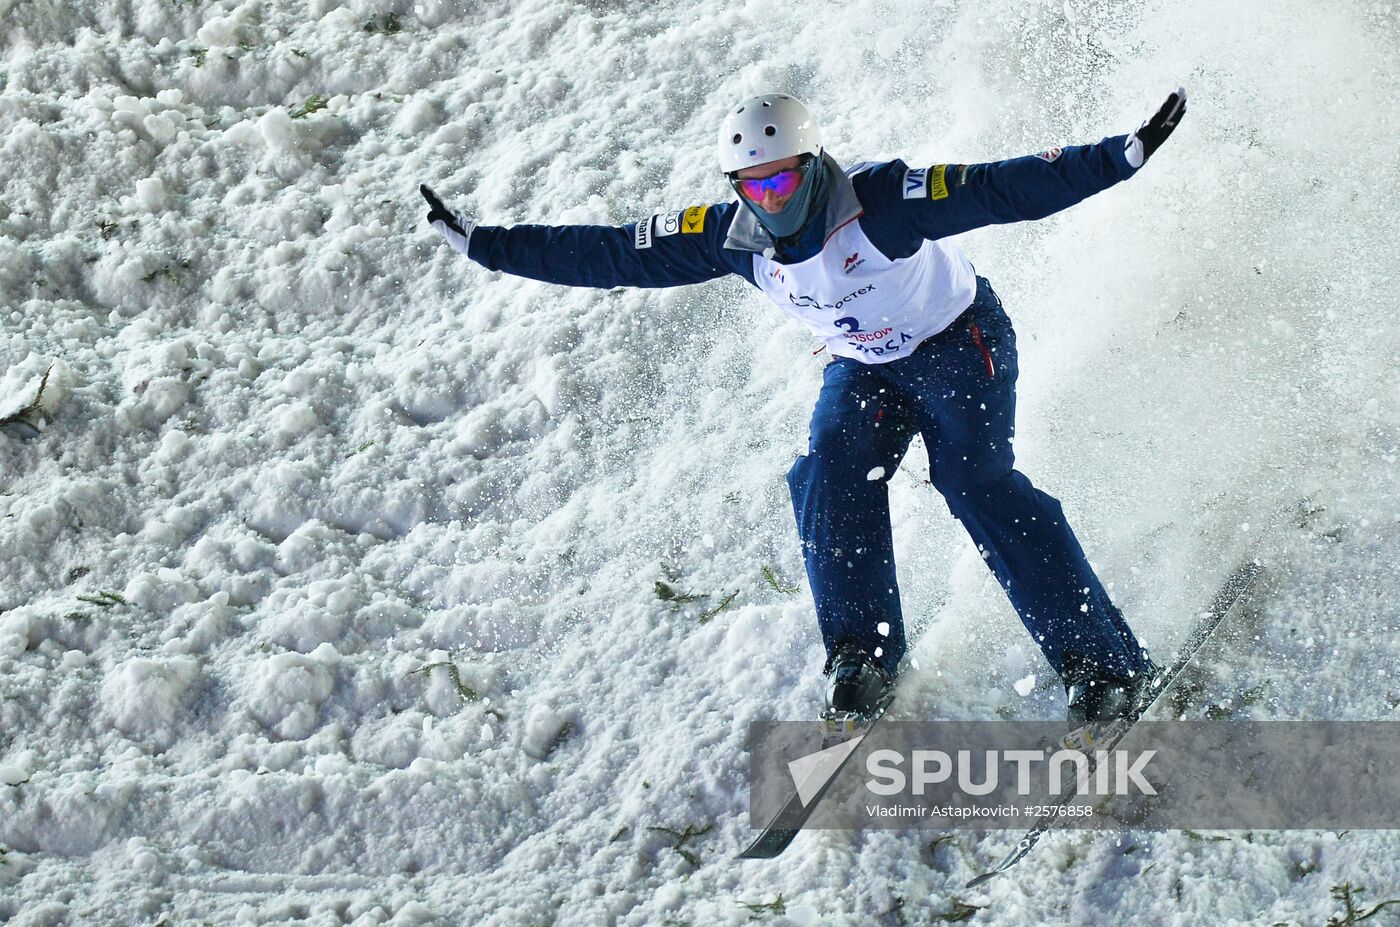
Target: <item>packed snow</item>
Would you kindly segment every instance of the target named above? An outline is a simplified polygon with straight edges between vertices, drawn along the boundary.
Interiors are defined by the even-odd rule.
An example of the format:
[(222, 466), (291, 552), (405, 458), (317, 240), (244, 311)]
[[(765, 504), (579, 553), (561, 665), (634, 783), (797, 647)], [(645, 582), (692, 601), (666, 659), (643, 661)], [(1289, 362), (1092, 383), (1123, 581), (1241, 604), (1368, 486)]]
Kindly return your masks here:
[[(1010, 848), (1014, 833), (806, 833), (776, 862), (746, 863), (748, 722), (812, 717), (820, 698), (822, 653), (783, 478), (805, 438), (824, 360), (805, 333), (737, 279), (666, 291), (572, 290), (488, 273), (454, 252), (425, 224), (420, 181), (482, 223), (609, 223), (728, 198), (711, 146), (724, 107), (751, 93), (782, 88), (811, 105), (839, 162), (901, 157), (912, 163), (990, 161), (1131, 131), (1180, 83), (1192, 96), (1182, 127), (1137, 177), (1047, 221), (972, 232), (962, 244), (999, 292), (1020, 333), (1019, 467), (1062, 500), (1096, 567), (1153, 653), (1169, 654), (1221, 578), (1244, 556), (1263, 560), (1266, 580), (1203, 657), (1199, 705), (1240, 717), (1397, 719), (1396, 563), (1400, 540), (1397, 338), (1400, 8), (1390, 3), (877, 0), (873, 5), (420, 0), (122, 0), (90, 5), (0, 0), (0, 918), (16, 925), (138, 924), (826, 925), (1110, 923), (1317, 924), (1400, 897), (1400, 839), (1387, 832), (1080, 833), (1050, 837), (1011, 877), (962, 888)], [(917, 441), (890, 484), (912, 658), (895, 714), (902, 719), (1059, 718), (1064, 693), (933, 487)]]

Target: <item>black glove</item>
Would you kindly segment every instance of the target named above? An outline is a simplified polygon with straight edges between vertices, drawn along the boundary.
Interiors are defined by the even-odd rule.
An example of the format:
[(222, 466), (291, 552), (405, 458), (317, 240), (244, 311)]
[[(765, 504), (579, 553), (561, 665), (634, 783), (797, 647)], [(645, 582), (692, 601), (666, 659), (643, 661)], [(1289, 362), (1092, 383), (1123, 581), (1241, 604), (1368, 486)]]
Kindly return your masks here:
[(478, 223), (457, 212), (449, 209), (428, 185), (420, 184), (420, 192), (431, 208), (427, 216), (428, 223), (439, 232), (454, 250), (466, 255), (471, 234)]
[(1146, 121), (1128, 138), (1125, 148), (1125, 154), (1131, 167), (1140, 168), (1176, 128), (1186, 110), (1186, 93), (1184, 88), (1177, 88), (1166, 100), (1156, 113)]

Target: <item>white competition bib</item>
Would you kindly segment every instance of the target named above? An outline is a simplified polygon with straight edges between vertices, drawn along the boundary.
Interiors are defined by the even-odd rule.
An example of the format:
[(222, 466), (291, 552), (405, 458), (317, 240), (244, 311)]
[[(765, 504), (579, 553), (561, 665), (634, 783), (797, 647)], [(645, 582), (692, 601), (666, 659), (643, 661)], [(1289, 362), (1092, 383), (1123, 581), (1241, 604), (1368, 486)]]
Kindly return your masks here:
[(834, 355), (850, 357), (865, 363), (883, 363), (909, 355), (920, 342), (944, 329), (972, 303), (976, 292), (976, 277), (971, 264), (958, 246), (941, 241), (926, 241), (913, 256), (890, 261), (871, 244), (855, 218), (840, 228), (829, 238), (821, 252), (801, 263), (783, 265), (757, 254), (754, 258), (755, 281), (777, 306), (806, 324)]

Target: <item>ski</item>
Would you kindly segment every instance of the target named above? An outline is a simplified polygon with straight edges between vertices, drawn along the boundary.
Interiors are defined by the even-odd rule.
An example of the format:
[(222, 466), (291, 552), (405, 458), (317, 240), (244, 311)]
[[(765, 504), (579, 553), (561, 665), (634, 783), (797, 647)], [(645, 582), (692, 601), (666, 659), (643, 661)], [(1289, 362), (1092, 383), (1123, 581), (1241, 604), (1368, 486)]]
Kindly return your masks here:
[[(1262, 569), (1258, 561), (1251, 560), (1236, 568), (1215, 595), (1207, 611), (1180, 649), (1174, 662), (1156, 675), (1146, 696), (1135, 707), (1124, 723), (1112, 729), (1107, 737), (1093, 744), (1095, 749), (1110, 753), (1171, 685), (1236, 604), (1249, 591)], [(1005, 872), (1028, 855), (1044, 835), (1054, 828), (1063, 817), (1053, 812), (1039, 817), (1036, 823), (1022, 838), (1011, 852), (993, 869), (974, 877), (966, 883), (966, 887), (975, 887)], [(1058, 810), (1077, 799), (1077, 791), (1072, 791), (1056, 805)], [(1090, 772), (1095, 764), (1091, 757)]]
[(874, 729), (886, 712), (893, 699), (892, 694), (882, 702), (873, 717), (861, 727), (849, 725), (839, 731), (832, 730), (828, 721), (827, 735), (823, 738), (822, 749), (830, 748), (834, 742), (850, 744), (850, 748), (842, 759), (828, 775), (818, 791), (804, 804), (801, 788), (795, 788), (780, 811), (771, 819), (755, 839), (737, 858), (744, 859), (771, 859), (777, 857), (790, 845), (853, 755), (860, 742)]

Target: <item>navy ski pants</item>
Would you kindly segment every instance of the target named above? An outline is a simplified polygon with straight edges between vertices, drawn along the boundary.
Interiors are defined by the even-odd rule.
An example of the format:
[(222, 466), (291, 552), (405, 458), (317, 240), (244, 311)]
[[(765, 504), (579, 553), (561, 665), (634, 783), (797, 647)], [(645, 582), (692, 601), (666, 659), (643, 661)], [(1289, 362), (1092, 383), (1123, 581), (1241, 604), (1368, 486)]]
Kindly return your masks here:
[(929, 455), (932, 481), (955, 518), (965, 527), (1049, 663), (1069, 683), (1086, 676), (1126, 676), (1145, 668), (1144, 653), (1089, 564), (1058, 503), (1013, 467), (1015, 384), (1018, 372), (1014, 330), (997, 296), (982, 277), (969, 310), (907, 357), (877, 365), (837, 356), (827, 367), (811, 423), (809, 451), (792, 465), (787, 477), (829, 666), (838, 647), (848, 642), (875, 656), (884, 667), (894, 673), (906, 647), (894, 560), (887, 486), (916, 431), (923, 436)]

